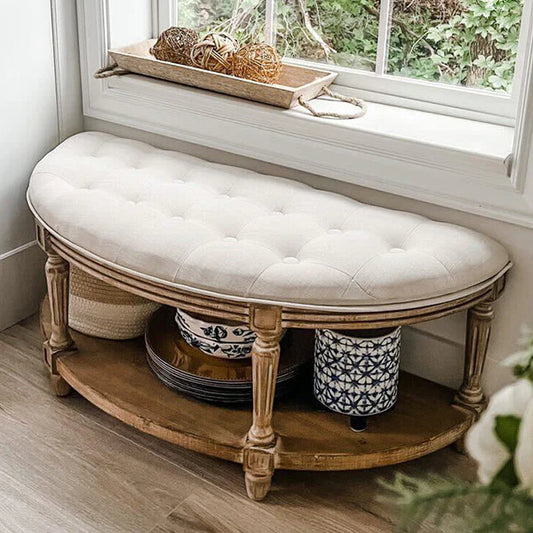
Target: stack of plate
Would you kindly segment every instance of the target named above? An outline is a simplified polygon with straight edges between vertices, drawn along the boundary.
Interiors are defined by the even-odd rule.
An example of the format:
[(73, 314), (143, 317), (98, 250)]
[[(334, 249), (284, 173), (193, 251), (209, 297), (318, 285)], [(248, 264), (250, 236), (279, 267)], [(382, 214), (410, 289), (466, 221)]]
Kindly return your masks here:
[[(174, 320), (174, 309), (162, 308), (153, 315), (147, 328), (145, 336), (148, 364), (156, 376), (168, 387), (207, 401), (226, 403), (237, 403), (250, 402), (252, 398), (252, 367), (250, 358), (237, 360), (223, 359), (210, 356), (188, 345), (182, 338)], [(301, 372), (313, 352), (306, 350), (283, 349), (290, 343), (290, 335), (286, 335), (283, 341), (277, 381), (276, 394), (281, 395), (288, 391), (293, 381)]]

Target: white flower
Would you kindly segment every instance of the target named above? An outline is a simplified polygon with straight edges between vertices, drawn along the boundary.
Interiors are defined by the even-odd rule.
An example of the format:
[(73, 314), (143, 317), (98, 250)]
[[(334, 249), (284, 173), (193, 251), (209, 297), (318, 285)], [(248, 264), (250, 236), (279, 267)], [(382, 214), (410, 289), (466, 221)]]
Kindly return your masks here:
[(512, 368), (518, 365), (523, 366), (527, 365), (532, 357), (533, 351), (532, 349), (530, 349), (519, 351), (509, 356), (501, 362), (501, 366), (510, 367)]
[[(505, 387), (493, 395), (487, 409), (481, 416), (479, 421), (473, 425), (466, 438), (466, 447), (468, 452), (478, 463), (478, 477), (482, 483), (487, 484), (491, 482), (494, 477), (511, 457), (511, 453), (496, 435), (495, 430), (496, 417), (502, 415), (512, 415), (522, 418), (529, 404), (533, 407), (533, 385), (528, 379), (521, 379), (513, 384)], [(523, 460), (525, 476), (533, 475), (532, 470), (531, 459), (527, 458)], [(524, 454), (528, 454), (527, 444), (524, 444), (522, 449)]]
[(528, 405), (523, 415), (519, 431), (518, 444), (515, 453), (515, 467), (517, 475), (523, 487), (528, 489), (533, 497), (533, 400), (530, 400)]

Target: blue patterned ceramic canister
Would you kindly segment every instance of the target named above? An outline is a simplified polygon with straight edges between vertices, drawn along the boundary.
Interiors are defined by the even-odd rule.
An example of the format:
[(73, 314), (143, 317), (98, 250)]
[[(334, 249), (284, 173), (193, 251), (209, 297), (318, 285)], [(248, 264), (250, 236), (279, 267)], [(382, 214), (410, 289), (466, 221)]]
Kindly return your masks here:
[(317, 400), (327, 408), (336, 412), (357, 417), (365, 417), (385, 412), (393, 407), (397, 399), (399, 370), (401, 327), (393, 329), (383, 330), (349, 332), (343, 333), (330, 330), (316, 330), (315, 337), (314, 366), (314, 393)]

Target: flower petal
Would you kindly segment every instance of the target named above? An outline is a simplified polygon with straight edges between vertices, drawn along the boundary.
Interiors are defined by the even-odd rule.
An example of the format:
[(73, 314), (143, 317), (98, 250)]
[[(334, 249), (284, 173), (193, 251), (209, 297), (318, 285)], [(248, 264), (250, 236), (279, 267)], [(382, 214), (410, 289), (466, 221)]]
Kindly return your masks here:
[(490, 483), (495, 476), (509, 459), (512, 456), (505, 446), (496, 436), (494, 431), (495, 417), (489, 416), (486, 412), (481, 418), (471, 429), (467, 434), (465, 444), (468, 452), (478, 463), (478, 478), (484, 484)]
[(500, 364), (506, 367), (513, 367), (517, 365), (526, 365), (529, 361), (532, 355), (532, 349), (525, 350), (519, 351), (509, 356), (503, 360)]
[(495, 432), (495, 418), (500, 415), (514, 415), (518, 417), (522, 417), (529, 403), (533, 398), (533, 384), (524, 378), (510, 385), (505, 387), (493, 395), (487, 409), (481, 416), (478, 422), (472, 426), (466, 437), (465, 443), (468, 452), (478, 463), (478, 476), (481, 482), (485, 484), (490, 483), (494, 477), (511, 457), (510, 452), (497, 436)]
[(503, 388), (492, 396), (487, 411), (481, 416), (490, 415), (493, 417), (500, 415), (513, 415), (522, 417), (529, 403), (533, 398), (533, 383), (527, 379), (519, 379), (514, 383)]
[(533, 400), (531, 400), (528, 405), (522, 419), (518, 437), (518, 443), (515, 454), (515, 467), (517, 475), (523, 487), (528, 488), (533, 496)]

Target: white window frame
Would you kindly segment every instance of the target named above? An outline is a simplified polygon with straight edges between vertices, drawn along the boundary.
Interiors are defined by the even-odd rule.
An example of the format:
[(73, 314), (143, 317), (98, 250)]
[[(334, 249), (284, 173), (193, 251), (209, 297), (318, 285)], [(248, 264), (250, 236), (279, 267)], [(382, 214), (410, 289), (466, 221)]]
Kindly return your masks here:
[[(358, 95), (370, 101), (447, 114), (454, 116), (486, 121), (500, 124), (513, 125), (518, 110), (519, 93), (516, 82), (510, 95), (506, 95), (481, 89), (469, 88), (387, 74), (386, 65), (388, 56), (389, 28), (394, 0), (381, 0), (376, 66), (376, 72), (367, 72), (350, 68), (298, 59), (286, 58), (287, 63), (309, 65), (334, 71), (339, 74), (335, 84), (348, 90), (355, 89)], [(515, 80), (520, 80), (523, 68), (523, 57), (527, 48), (527, 34), (532, 18), (533, 0), (524, 0), (524, 4), (518, 57), (515, 73)], [(154, 0), (155, 9), (159, 11), (158, 22), (160, 31), (172, 25), (179, 25), (179, 0)], [(273, 45), (276, 11), (276, 0), (263, 0), (266, 4), (266, 41)]]
[[(77, 0), (84, 115), (122, 125), (315, 174), (521, 225), (533, 227), (533, 171), (527, 172), (529, 161), (533, 161), (533, 121), (525, 119), (533, 115), (533, 42), (530, 25), (523, 58), (524, 70), (518, 86), (519, 102), (516, 128), (496, 125), (396, 107), (370, 103), (367, 117), (359, 120), (338, 122), (318, 119), (296, 110), (284, 110), (189, 87), (135, 75), (96, 80), (93, 76), (94, 71), (108, 64), (109, 22), (106, 0)], [(443, 124), (455, 142), (403, 136), (404, 119), (417, 125), (422, 120), (440, 133)], [(380, 113), (389, 113), (399, 127), (394, 131), (375, 131), (367, 125)], [(160, 3), (157, 12), (157, 30), (165, 26)], [(473, 133), (480, 139), (478, 145), (467, 142)]]

